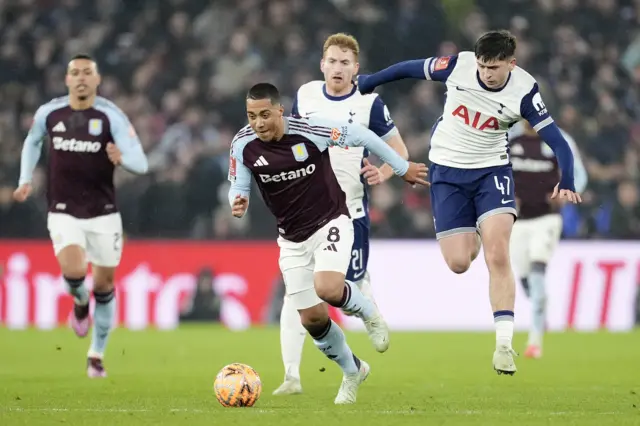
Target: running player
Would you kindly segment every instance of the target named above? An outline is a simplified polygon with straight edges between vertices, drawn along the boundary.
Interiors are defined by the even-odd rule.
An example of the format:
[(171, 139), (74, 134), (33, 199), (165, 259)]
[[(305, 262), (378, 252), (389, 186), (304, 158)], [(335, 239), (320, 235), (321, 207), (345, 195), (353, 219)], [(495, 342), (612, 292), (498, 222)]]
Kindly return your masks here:
[(516, 214), (513, 177), (507, 146), (507, 129), (522, 118), (526, 119), (555, 153), (562, 171), (560, 182), (555, 188), (552, 197), (576, 203), (581, 201), (580, 195), (575, 193), (573, 156), (570, 148), (543, 102), (535, 79), (515, 63), (516, 39), (507, 31), (490, 31), (476, 40), (474, 52), (461, 52), (457, 55), (405, 61), (391, 66), (374, 74), (357, 78), (361, 93), (369, 93), (382, 84), (406, 78), (440, 81), (446, 83), (448, 90), (443, 114), (437, 121), (432, 130), (430, 156), (431, 164), (429, 174), (436, 235), (446, 262), (452, 271), (459, 274), (467, 271), (480, 249), (480, 239), (475, 235), (478, 229), (484, 249), (484, 254), (490, 277), (490, 298), (496, 330), (496, 348), (493, 358), (493, 367), (498, 373), (513, 375), (517, 370), (513, 358), (516, 354), (512, 347), (514, 323), (515, 282), (510, 263), (509, 241)]
[(21, 203), (28, 198), (32, 190), (32, 176), (39, 159), (43, 140), (49, 137), (48, 192), (48, 227), (58, 261), (65, 281), (74, 300), (74, 308), (71, 317), (72, 328), (79, 337), (86, 337), (90, 327), (88, 291), (83, 283), (91, 262), (94, 285), (93, 294), (95, 299), (94, 326), (87, 362), (88, 377), (106, 377), (103, 359), (115, 312), (114, 274), (122, 253), (122, 221), (116, 205), (113, 181), (114, 167), (121, 166), (132, 173), (145, 174), (148, 168), (148, 163), (137, 136), (126, 115), (113, 103), (96, 95), (100, 79), (97, 64), (89, 55), (76, 55), (68, 64), (66, 80), (70, 95), (54, 99), (36, 110), (32, 126), (25, 140), (22, 152), (19, 186), (14, 193), (14, 198)]
[[(312, 81), (301, 86), (297, 92), (292, 111), (293, 116), (316, 116), (362, 124), (370, 129), (404, 158), (408, 158), (407, 149), (391, 118), (387, 107), (377, 94), (361, 95), (352, 80), (358, 71), (359, 44), (355, 38), (339, 32), (328, 37), (324, 44), (321, 64), (324, 80)], [(365, 296), (373, 300), (369, 274), (367, 269), (369, 254), (369, 233), (370, 225), (367, 194), (364, 179), (369, 185), (379, 184), (393, 176), (393, 170), (386, 164), (379, 169), (366, 160), (368, 153), (363, 147), (349, 147), (345, 149), (335, 146), (329, 149), (332, 166), (340, 185), (347, 197), (347, 203), (354, 227), (354, 244), (351, 251), (352, 258), (345, 279), (357, 284)], [(306, 332), (295, 309), (291, 305), (289, 298), (285, 297), (280, 320), (281, 346), (285, 375), (284, 383), (274, 391), (275, 395), (297, 394), (302, 392), (300, 380), (300, 365)], [(389, 345), (388, 339), (382, 346), (375, 348), (380, 352), (386, 351)]]
[(232, 142), (229, 177), (232, 183), (229, 195), (233, 216), (242, 217), (248, 206), (251, 181), (253, 177), (267, 206), (277, 219), (280, 251), (279, 263), (290, 302), (299, 313), (303, 325), (321, 351), (340, 366), (344, 376), (335, 404), (355, 403), (357, 390), (369, 373), (369, 366), (353, 355), (339, 326), (330, 320), (325, 302), (362, 318), (374, 345), (383, 345), (388, 338), (388, 329), (375, 304), (364, 296), (356, 285), (344, 280), (349, 265), (354, 236), (353, 226), (346, 203), (346, 198), (332, 170), (328, 147), (335, 145), (340, 147), (359, 146), (367, 148), (391, 165), (395, 173), (408, 182), (429, 185), (422, 179), (427, 173), (426, 165), (410, 163), (403, 159), (371, 131), (360, 125), (317, 118), (300, 119), (284, 117), (278, 90), (270, 84), (262, 83), (251, 88), (247, 96), (247, 113), (249, 125), (240, 130)]
[[(518, 211), (518, 220), (514, 225), (511, 238), (511, 257), (516, 272), (532, 305), (532, 321), (525, 356), (531, 358), (540, 358), (542, 354), (542, 344), (545, 325), (546, 294), (545, 289), (545, 277), (547, 265), (560, 239), (562, 230), (562, 217), (559, 211), (562, 203), (550, 199), (552, 189), (557, 181), (559, 173), (558, 166), (553, 153), (542, 141), (536, 132), (527, 121), (523, 121), (512, 127), (509, 133), (510, 153), (516, 189), (516, 204)], [(562, 131), (563, 135), (571, 147), (574, 157), (574, 169), (576, 192), (583, 192), (587, 184), (587, 174), (574, 141), (568, 134)]]

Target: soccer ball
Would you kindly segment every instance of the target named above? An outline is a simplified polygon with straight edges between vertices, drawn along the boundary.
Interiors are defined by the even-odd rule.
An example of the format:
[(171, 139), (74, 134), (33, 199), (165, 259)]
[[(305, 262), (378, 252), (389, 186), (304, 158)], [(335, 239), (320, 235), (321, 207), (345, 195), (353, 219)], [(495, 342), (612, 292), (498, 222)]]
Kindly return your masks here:
[(220, 404), (226, 407), (252, 407), (260, 397), (262, 386), (260, 378), (257, 372), (251, 367), (247, 365), (239, 363), (233, 363), (222, 368), (216, 377), (214, 384), (214, 389), (216, 397)]

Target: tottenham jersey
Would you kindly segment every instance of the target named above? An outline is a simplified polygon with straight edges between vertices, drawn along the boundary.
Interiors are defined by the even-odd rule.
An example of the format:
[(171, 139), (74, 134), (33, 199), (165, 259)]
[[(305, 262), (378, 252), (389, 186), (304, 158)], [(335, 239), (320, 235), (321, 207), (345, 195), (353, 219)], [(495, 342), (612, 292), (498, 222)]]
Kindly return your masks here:
[(540, 95), (538, 85), (533, 77), (517, 65), (509, 75), (506, 83), (501, 89), (490, 89), (480, 79), (477, 69), (475, 54), (471, 52), (462, 52), (454, 56), (429, 58), (425, 62), (425, 75), (428, 80), (445, 82), (447, 88), (446, 99), (443, 114), (437, 121), (432, 130), (430, 154), (430, 161), (445, 166), (470, 169), (504, 165), (509, 163), (507, 132), (512, 125), (523, 118), (530, 122), (534, 129), (538, 131), (553, 122)]
[[(316, 116), (353, 123), (358, 123), (368, 128), (385, 141), (395, 135), (397, 131), (386, 106), (380, 97), (376, 94), (363, 95), (358, 92), (356, 85), (348, 95), (340, 96), (332, 96), (327, 93), (325, 83), (321, 81), (313, 81), (303, 85), (298, 89), (291, 114), (305, 117)], [(342, 189), (346, 193), (347, 204), (351, 217), (355, 219), (367, 215), (367, 200), (364, 182), (360, 174), (363, 158), (369, 154), (363, 147), (330, 147), (330, 158), (332, 167)]]

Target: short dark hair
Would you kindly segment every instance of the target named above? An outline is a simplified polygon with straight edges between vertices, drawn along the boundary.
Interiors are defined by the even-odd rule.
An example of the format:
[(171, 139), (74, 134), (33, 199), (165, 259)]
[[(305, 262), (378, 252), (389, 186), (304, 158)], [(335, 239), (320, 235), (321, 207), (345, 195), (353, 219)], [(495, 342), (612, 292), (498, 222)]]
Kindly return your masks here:
[(70, 60), (70, 61), (79, 59), (88, 60), (95, 62), (94, 58), (90, 55), (85, 53), (76, 53)]
[(68, 61), (70, 62), (74, 60), (88, 60), (92, 62), (96, 65), (96, 70), (98, 70), (98, 66), (97, 62), (90, 54), (84, 53), (77, 53)]
[(248, 92), (246, 99), (259, 100), (267, 99), (274, 105), (280, 104), (281, 100), (279, 91), (275, 85), (268, 83), (258, 83), (251, 87)]
[(491, 31), (484, 34), (476, 41), (474, 48), (476, 58), (485, 62), (506, 60), (514, 56), (516, 48), (516, 37), (506, 30), (500, 30), (496, 31)]

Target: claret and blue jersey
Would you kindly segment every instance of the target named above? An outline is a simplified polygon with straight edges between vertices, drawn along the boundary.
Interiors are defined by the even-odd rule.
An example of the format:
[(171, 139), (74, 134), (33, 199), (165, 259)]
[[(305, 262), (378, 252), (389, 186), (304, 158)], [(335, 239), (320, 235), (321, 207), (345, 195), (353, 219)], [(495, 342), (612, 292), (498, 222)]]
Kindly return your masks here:
[(232, 205), (236, 195), (249, 196), (252, 176), (255, 181), (267, 206), (276, 217), (280, 235), (289, 241), (300, 242), (307, 240), (311, 235), (329, 221), (343, 214), (349, 215), (344, 194), (339, 185), (332, 169), (328, 150), (332, 145), (343, 148), (361, 147), (372, 151), (390, 165), (396, 174), (403, 175), (408, 169), (408, 162), (398, 155), (372, 132), (360, 125), (312, 117), (305, 119), (284, 117), (284, 136), (278, 141), (263, 142), (248, 125), (238, 132), (232, 143), (230, 159), (229, 179), (232, 183), (228, 200)]

